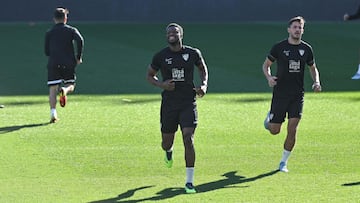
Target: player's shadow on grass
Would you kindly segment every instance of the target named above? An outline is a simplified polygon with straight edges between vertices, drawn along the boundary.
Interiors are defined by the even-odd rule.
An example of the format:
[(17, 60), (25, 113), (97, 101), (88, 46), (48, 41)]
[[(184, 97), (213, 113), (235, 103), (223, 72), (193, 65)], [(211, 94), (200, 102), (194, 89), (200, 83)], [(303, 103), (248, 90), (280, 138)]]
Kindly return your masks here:
[(255, 97), (251, 98), (244, 98), (236, 99), (235, 102), (244, 103), (255, 103), (260, 102), (269, 101), (269, 98), (259, 97)]
[(360, 186), (360, 180), (359, 182), (355, 182), (342, 184), (342, 186)]
[(123, 98), (122, 100), (121, 98), (121, 103), (124, 104), (142, 104), (146, 103), (159, 102), (161, 101), (161, 98), (156, 98), (138, 99), (139, 98), (135, 99), (131, 99)]
[(30, 100), (26, 101), (28, 100), (24, 100), (22, 101), (10, 102), (4, 103), (4, 105), (9, 106), (23, 106), (34, 105), (38, 105), (48, 103), (46, 100), (42, 101), (32, 101)]
[(95, 201), (89, 203), (114, 203), (119, 202), (119, 200), (125, 199), (133, 196), (136, 191), (152, 187), (155, 187), (153, 186), (142, 186), (144, 187), (134, 188), (136, 189), (131, 189), (123, 193), (118, 195), (117, 197), (113, 198), (111, 198), (103, 200)]
[(25, 128), (30, 128), (44, 126), (48, 125), (49, 124), (48, 122), (46, 123), (31, 124), (23, 125), (18, 125), (3, 127), (0, 128), (0, 134), (3, 134), (19, 130)]
[[(202, 184), (196, 186), (197, 193), (201, 193), (208, 192), (221, 189), (229, 188), (233, 188), (250, 187), (248, 186), (237, 186), (239, 184), (256, 181), (256, 180), (271, 176), (279, 172), (278, 170), (274, 170), (267, 173), (262, 174), (249, 178), (243, 177), (245, 176), (240, 176), (236, 175), (237, 171), (233, 171), (226, 173), (222, 175), (226, 178), (215, 181)], [(141, 199), (133, 200), (125, 200), (123, 199), (128, 198), (134, 195), (135, 191), (148, 188), (154, 186), (147, 186), (129, 190), (124, 193), (118, 195), (118, 197), (102, 200), (91, 202), (92, 203), (112, 203), (119, 202), (134, 203), (146, 201), (156, 201), (168, 199), (172, 198), (176, 196), (185, 194), (184, 189), (179, 187), (173, 188), (167, 188), (158, 192), (157, 192), (155, 196)]]

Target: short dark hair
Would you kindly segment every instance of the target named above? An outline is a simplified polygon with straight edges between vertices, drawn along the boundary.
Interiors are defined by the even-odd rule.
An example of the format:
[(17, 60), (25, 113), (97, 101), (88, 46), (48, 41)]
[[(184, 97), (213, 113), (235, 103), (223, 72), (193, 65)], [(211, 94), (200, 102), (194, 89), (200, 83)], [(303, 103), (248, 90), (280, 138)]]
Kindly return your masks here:
[(58, 20), (66, 19), (64, 18), (67, 17), (68, 12), (69, 13), (68, 9), (61, 7), (59, 7), (55, 9), (54, 14), (54, 18)]
[(298, 16), (291, 18), (288, 23), (289, 28), (293, 22), (298, 22), (304, 24), (305, 24), (305, 19), (301, 16)]
[(166, 31), (171, 27), (175, 27), (179, 28), (180, 32), (180, 33), (183, 37), (183, 29), (179, 24), (175, 23), (171, 23), (167, 25), (166, 30)]

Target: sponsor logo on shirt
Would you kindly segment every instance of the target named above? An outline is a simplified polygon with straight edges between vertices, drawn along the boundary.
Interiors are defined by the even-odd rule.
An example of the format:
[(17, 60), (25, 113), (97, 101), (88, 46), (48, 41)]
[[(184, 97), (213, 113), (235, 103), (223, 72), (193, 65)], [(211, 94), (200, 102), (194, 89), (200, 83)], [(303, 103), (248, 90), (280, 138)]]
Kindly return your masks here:
[(165, 58), (165, 62), (169, 65), (173, 64), (172, 63), (172, 58)]
[(287, 56), (289, 56), (290, 50), (284, 50), (283, 53)]
[(172, 71), (172, 79), (175, 81), (185, 81), (185, 73), (184, 68), (173, 68)]
[(290, 60), (289, 61), (289, 72), (294, 73), (294, 72), (296, 73), (300, 72), (300, 61)]

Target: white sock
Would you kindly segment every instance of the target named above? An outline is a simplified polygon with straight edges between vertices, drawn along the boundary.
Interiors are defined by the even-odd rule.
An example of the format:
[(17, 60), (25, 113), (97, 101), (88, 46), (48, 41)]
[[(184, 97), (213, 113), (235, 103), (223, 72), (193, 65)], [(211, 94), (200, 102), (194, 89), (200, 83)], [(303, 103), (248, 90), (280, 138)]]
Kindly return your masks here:
[(360, 74), (360, 65), (359, 63), (357, 74)]
[(174, 147), (174, 145), (168, 150), (165, 151), (167, 152), (172, 152)]
[(292, 152), (284, 149), (282, 157), (281, 162), (287, 163), (289, 157), (291, 153)]
[(53, 117), (56, 118), (57, 116), (57, 114), (56, 109), (51, 109), (51, 115), (50, 115), (52, 119)]
[(194, 177), (194, 167), (186, 167), (186, 183), (193, 183)]

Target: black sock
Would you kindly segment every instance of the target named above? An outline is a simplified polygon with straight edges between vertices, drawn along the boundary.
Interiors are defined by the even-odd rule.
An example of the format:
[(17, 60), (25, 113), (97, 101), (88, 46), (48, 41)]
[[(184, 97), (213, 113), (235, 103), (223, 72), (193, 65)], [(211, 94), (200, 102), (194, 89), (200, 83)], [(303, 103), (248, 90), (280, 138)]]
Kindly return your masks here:
[(172, 151), (168, 152), (169, 151), (166, 151), (166, 155), (168, 160), (171, 160), (172, 158)]

